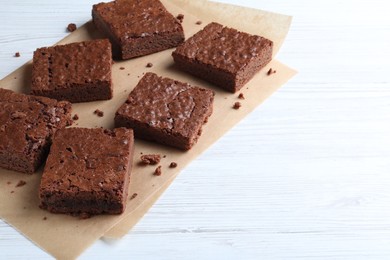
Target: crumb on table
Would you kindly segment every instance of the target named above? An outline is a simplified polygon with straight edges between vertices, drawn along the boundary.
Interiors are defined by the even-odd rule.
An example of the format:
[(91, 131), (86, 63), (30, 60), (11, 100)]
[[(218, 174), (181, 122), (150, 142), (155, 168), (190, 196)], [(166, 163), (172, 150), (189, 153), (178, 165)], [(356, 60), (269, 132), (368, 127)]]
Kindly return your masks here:
[(162, 173), (161, 166), (159, 166), (155, 169), (154, 174), (156, 176), (161, 176)]
[(176, 168), (177, 167), (177, 163), (175, 162), (171, 162), (169, 166), (169, 168)]
[(20, 57), (20, 55), (21, 57), (20, 52), (16, 52), (14, 55), (14, 57)]
[(20, 180), (15, 187), (21, 187), (25, 185), (26, 185), (26, 181), (22, 180)]
[(158, 154), (149, 154), (147, 155), (143, 155), (141, 156), (141, 160), (142, 164), (147, 165), (155, 165), (159, 163), (161, 159), (161, 156)]
[(276, 73), (276, 70), (274, 70), (271, 68), (270, 68), (267, 73), (268, 76), (272, 74)]
[(95, 114), (99, 117), (103, 117), (104, 116), (104, 112), (98, 109), (97, 108), (94, 112), (94, 114)]
[(74, 32), (77, 28), (76, 24), (72, 23), (69, 23), (67, 27), (67, 31), (70, 32)]
[(233, 106), (233, 108), (237, 110), (242, 106), (240, 102), (235, 102)]

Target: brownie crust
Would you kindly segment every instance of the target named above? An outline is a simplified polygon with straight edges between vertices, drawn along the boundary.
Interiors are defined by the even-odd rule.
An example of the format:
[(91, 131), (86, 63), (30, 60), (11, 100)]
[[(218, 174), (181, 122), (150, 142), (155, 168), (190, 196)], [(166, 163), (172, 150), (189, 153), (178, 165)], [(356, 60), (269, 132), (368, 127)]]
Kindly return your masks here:
[(39, 97), (16, 93), (10, 90), (0, 89), (0, 167), (16, 171), (27, 173), (34, 173), (46, 158), (54, 134), (57, 130), (65, 127), (71, 124), (71, 103), (64, 101), (59, 101), (43, 97)]
[(112, 64), (112, 57), (111, 44), (106, 38), (105, 40), (96, 40), (57, 46), (40, 48), (34, 52), (32, 74), (32, 81), (31, 94), (53, 98), (59, 100), (66, 100), (72, 103), (111, 99), (113, 94), (111, 70)]
[(217, 23), (210, 23), (202, 30), (197, 33), (182, 44), (174, 51), (172, 55), (175, 62), (179, 68), (187, 72), (210, 82), (233, 93), (242, 88), (256, 73), (270, 62), (272, 57), (273, 42), (263, 37), (240, 32), (234, 29), (226, 27)]
[(202, 131), (202, 127), (207, 121), (213, 110), (214, 91), (197, 87), (171, 79), (160, 77), (153, 73), (146, 73), (134, 89), (129, 95), (128, 99), (117, 111), (115, 117), (115, 127), (125, 127), (133, 129), (137, 138), (148, 140), (185, 150), (189, 150), (197, 141)]
[(65, 213), (75, 215), (120, 214), (125, 210), (128, 192), (134, 147), (133, 130), (124, 128), (120, 128), (112, 130), (79, 128), (68, 128), (58, 131), (55, 135), (42, 178), (39, 191), (40, 207), (54, 213)]
[(129, 59), (157, 52), (177, 46), (184, 41), (184, 34), (183, 29), (180, 23), (173, 15), (169, 13), (160, 1), (156, 0), (117, 0), (107, 3), (100, 3), (93, 6), (92, 12), (93, 22), (98, 29), (110, 39), (113, 47), (113, 56), (117, 59)]

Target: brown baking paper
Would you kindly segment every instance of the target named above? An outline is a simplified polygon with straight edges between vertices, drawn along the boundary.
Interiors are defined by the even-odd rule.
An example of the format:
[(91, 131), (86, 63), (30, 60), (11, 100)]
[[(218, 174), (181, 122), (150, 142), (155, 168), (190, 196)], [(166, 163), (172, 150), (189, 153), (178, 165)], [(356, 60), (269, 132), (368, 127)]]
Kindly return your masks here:
[[(128, 207), (123, 215), (111, 215), (97, 216), (84, 220), (64, 215), (51, 214), (38, 208), (38, 190), (42, 169), (32, 175), (28, 175), (0, 169), (0, 217), (21, 232), (33, 242), (58, 259), (72, 259), (77, 257), (89, 246), (117, 224), (121, 222), (110, 234), (114, 237), (120, 236), (136, 223), (185, 166), (205, 150), (228, 130), (249, 113), (296, 73), (295, 71), (274, 60), (241, 90), (247, 99), (241, 101), (243, 105), (239, 110), (232, 109), (233, 102), (239, 101), (237, 95), (220, 90), (205, 82), (177, 70), (173, 64), (171, 56), (172, 50), (167, 50), (162, 52), (128, 61), (117, 62), (113, 65), (114, 95), (113, 100), (75, 104), (73, 108), (80, 118), (74, 126), (113, 128), (113, 115), (117, 109), (124, 101), (129, 93), (145, 72), (151, 71), (161, 75), (188, 82), (193, 84), (211, 88), (216, 91), (214, 111), (207, 124), (203, 129), (203, 134), (194, 148), (187, 152), (184, 152), (152, 143), (137, 140), (135, 146), (135, 155), (130, 187)], [(242, 8), (229, 7), (229, 16), (231, 20), (237, 19), (237, 24), (230, 21), (229, 25), (248, 32), (264, 35), (274, 41), (276, 46), (280, 46), (287, 32), (291, 19), (290, 17), (267, 13), (261, 20), (263, 24), (273, 24), (272, 30), (262, 28), (261, 24), (249, 24), (243, 26), (240, 16), (245, 14)], [(175, 15), (181, 13), (185, 15), (183, 26), (187, 37), (193, 34), (206, 25), (208, 20), (202, 16), (208, 13), (201, 9), (194, 9), (196, 16), (192, 15), (188, 11), (180, 9), (171, 2), (163, 1), (167, 8)], [(0, 81), (0, 87), (28, 93), (31, 79), (31, 62), (23, 66)], [(90, 22), (59, 42), (62, 44), (101, 37)], [(165, 155), (161, 163), (163, 174), (159, 176), (153, 176), (154, 166), (138, 166), (141, 151), (143, 154), (154, 153)], [(224, 11), (217, 8), (212, 10), (217, 22), (222, 15), (216, 15)], [(104, 111), (104, 117), (100, 118), (92, 113), (97, 109)], [(277, 70), (276, 74), (267, 77), (266, 72), (271, 67)], [(171, 161), (178, 162), (178, 167), (174, 169), (168, 167)], [(21, 179), (28, 183), (21, 187), (15, 187)], [(152, 68), (145, 68), (148, 62), (155, 64)], [(201, 26), (194, 24), (200, 19), (204, 22)], [(130, 199), (133, 193), (137, 193), (136, 198)]]

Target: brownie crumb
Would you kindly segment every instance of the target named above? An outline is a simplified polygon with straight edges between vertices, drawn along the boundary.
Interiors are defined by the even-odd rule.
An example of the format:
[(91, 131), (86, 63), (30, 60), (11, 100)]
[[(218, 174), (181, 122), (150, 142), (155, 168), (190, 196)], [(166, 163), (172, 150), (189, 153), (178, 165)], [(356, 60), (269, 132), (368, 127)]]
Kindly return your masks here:
[(130, 73), (126, 74), (129, 76), (130, 76)]
[(95, 114), (99, 117), (103, 117), (104, 116), (104, 112), (98, 109), (97, 108), (94, 112), (94, 114)]
[(237, 110), (241, 107), (241, 103), (239, 102), (235, 102), (233, 106), (233, 108)]
[(137, 193), (133, 193), (131, 197), (130, 196), (130, 200), (131, 200), (137, 197), (139, 195)]
[(21, 57), (20, 52), (16, 52), (14, 55), (14, 57), (20, 57), (20, 55)]
[(276, 73), (276, 70), (274, 70), (271, 68), (270, 68), (267, 73), (268, 76), (272, 74)]
[(166, 158), (168, 156), (164, 155), (163, 154), (163, 158)]
[(176, 168), (177, 167), (177, 163), (175, 162), (171, 162), (169, 166), (169, 168)]
[(80, 119), (79, 118), (78, 114), (75, 114), (72, 119), (76, 121), (76, 120)]
[(162, 157), (158, 154), (150, 154), (148, 155), (143, 155), (141, 156), (141, 160), (142, 164), (147, 165), (155, 165), (159, 163), (161, 158)]
[(178, 14), (176, 18), (178, 19), (180, 23), (182, 23), (184, 19), (184, 15), (182, 14)]
[(8, 180), (7, 185), (10, 185), (12, 183), (9, 181)]
[(44, 222), (46, 219), (47, 221), (47, 217), (43, 217)]
[(26, 183), (24, 180), (20, 180), (15, 187), (21, 187), (27, 184)]
[(10, 193), (14, 193), (13, 189)]
[(244, 95), (242, 94), (244, 93), (240, 93), (238, 96), (239, 99), (245, 99)]
[(153, 63), (149, 63), (151, 62), (147, 63), (146, 67), (149, 68), (153, 67)]
[(77, 28), (76, 24), (72, 23), (68, 24), (67, 28), (68, 32), (74, 32)]
[(123, 67), (118, 68), (121, 70), (125, 70), (125, 68)]
[(196, 23), (197, 25), (201, 25), (202, 23), (202, 21), (197, 21)]
[(161, 176), (162, 173), (161, 166), (159, 166), (155, 169), (154, 174), (156, 176)]

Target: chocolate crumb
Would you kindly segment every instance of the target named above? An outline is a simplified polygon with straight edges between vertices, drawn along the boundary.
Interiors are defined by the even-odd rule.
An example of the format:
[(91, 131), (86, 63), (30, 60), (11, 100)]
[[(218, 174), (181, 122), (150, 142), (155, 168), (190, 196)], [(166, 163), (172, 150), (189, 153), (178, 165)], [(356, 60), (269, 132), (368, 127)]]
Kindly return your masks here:
[(13, 189), (10, 193), (14, 193)]
[(159, 166), (155, 169), (154, 174), (156, 176), (161, 176), (162, 173), (161, 166)]
[(20, 55), (21, 57), (20, 52), (16, 52), (14, 55), (14, 57), (20, 57)]
[(76, 120), (80, 119), (79, 118), (78, 114), (75, 114), (72, 119), (76, 121)]
[(237, 110), (241, 107), (241, 103), (239, 102), (235, 102), (233, 106), (233, 108)]
[(98, 109), (97, 108), (94, 112), (94, 114), (95, 114), (99, 117), (103, 117), (104, 116), (104, 112)]
[(153, 67), (153, 63), (149, 63), (151, 62), (147, 63), (146, 67), (149, 68)]
[(43, 217), (44, 222), (46, 219), (47, 221), (47, 217)]
[(244, 93), (240, 93), (238, 96), (239, 99), (245, 99), (244, 95), (242, 94)]
[(67, 28), (68, 32), (74, 32), (77, 28), (76, 24), (72, 23), (68, 24)]
[(28, 208), (24, 207), (23, 207), (24, 210)]
[(150, 154), (148, 155), (143, 155), (141, 156), (141, 160), (142, 164), (147, 165), (155, 165), (159, 163), (161, 159), (161, 156), (158, 154)]
[(175, 162), (171, 162), (169, 166), (169, 168), (176, 168), (177, 167), (177, 163)]
[(130, 73), (126, 74), (129, 76), (130, 76)]
[(15, 187), (21, 187), (27, 184), (26, 183), (24, 180), (20, 180)]
[(163, 158), (166, 158), (168, 156), (164, 155), (163, 154)]
[(139, 195), (137, 193), (133, 193), (131, 197), (130, 196), (130, 200), (131, 200), (137, 197)]
[(7, 185), (10, 185), (12, 183), (9, 181), (8, 180)]
[(182, 14), (178, 14), (176, 18), (178, 19), (180, 23), (182, 23), (184, 19), (184, 15)]
[(121, 70), (125, 70), (125, 68), (123, 67), (118, 68)]
[(202, 23), (202, 21), (197, 21), (196, 23), (197, 25), (201, 25)]
[(270, 68), (267, 73), (268, 76), (272, 74), (276, 73), (276, 70), (274, 70), (271, 68)]

